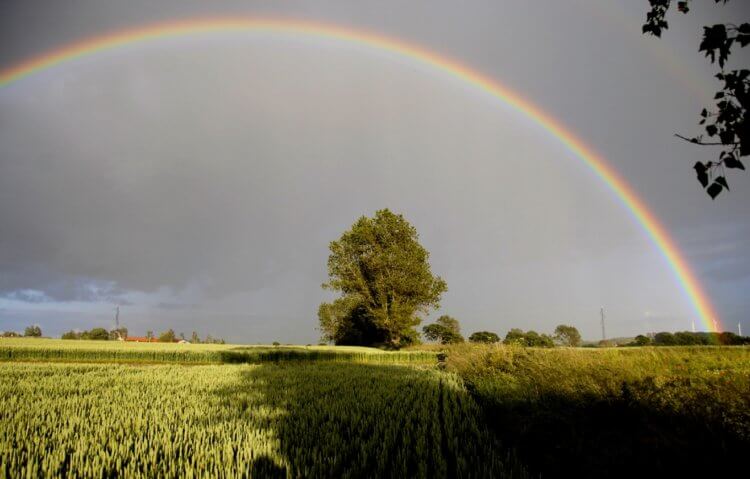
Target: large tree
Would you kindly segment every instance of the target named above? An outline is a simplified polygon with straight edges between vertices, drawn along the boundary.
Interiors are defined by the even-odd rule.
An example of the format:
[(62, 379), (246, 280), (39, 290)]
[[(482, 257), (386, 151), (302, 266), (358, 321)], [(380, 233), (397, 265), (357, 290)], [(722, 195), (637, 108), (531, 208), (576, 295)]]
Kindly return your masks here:
[(331, 303), (322, 303), (319, 309), (320, 329), (324, 338), (339, 344), (382, 344), (392, 347), (398, 347), (415, 342), (418, 338), (416, 328), (431, 309), (439, 307), (439, 301), (443, 292), (447, 291), (447, 285), (440, 277), (433, 275), (428, 261), (430, 253), (419, 243), (416, 229), (400, 215), (385, 209), (376, 212), (373, 218), (363, 216), (337, 240), (330, 243), (330, 254), (328, 260), (329, 280), (322, 287), (340, 293), (341, 297)]
[[(720, 151), (718, 156), (706, 161), (696, 162), (694, 166), (698, 180), (712, 199), (729, 187), (726, 177), (726, 169), (745, 169), (742, 158), (750, 156), (750, 69), (727, 69), (726, 64), (734, 46), (744, 47), (750, 43), (750, 22), (736, 24), (718, 24), (703, 27), (703, 35), (698, 49), (713, 63), (718, 62), (719, 70), (715, 77), (724, 84), (715, 94), (715, 106), (702, 109), (699, 124), (704, 126), (705, 136), (700, 134), (692, 137), (677, 136), (696, 145), (718, 147)], [(649, 0), (651, 8), (647, 15), (647, 22), (642, 26), (643, 33), (659, 37), (668, 27), (666, 16), (672, 5), (676, 2), (678, 11), (684, 14), (689, 13), (690, 1)], [(730, 0), (714, 0), (715, 3), (726, 3)]]

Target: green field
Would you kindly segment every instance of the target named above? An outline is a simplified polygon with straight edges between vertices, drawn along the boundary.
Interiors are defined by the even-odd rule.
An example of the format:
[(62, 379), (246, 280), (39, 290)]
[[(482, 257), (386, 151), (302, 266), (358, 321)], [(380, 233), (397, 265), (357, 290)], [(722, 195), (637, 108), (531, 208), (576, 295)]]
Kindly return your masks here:
[(282, 346), (260, 345), (249, 346), (209, 344), (147, 343), (104, 341), (11, 338), (2, 338), (0, 342), (0, 361), (31, 361), (92, 362), (205, 364), (220, 363), (262, 363), (272, 361), (291, 361), (300, 360), (387, 363), (411, 363), (432, 364), (436, 363), (436, 353), (425, 351), (384, 351), (373, 348), (350, 346), (300, 346), (288, 345)]
[(742, 465), (750, 443), (750, 347), (687, 347), (584, 349), (538, 349), (502, 346), (457, 345), (438, 351), (387, 352), (366, 348), (161, 344), (17, 339), (0, 341), (0, 477), (355, 477), (570, 477), (631, 477), (635, 475), (720, 474)]
[(0, 420), (0, 476), (5, 477), (205, 477), (240, 477), (247, 474), (263, 477), (491, 477), (515, 470), (481, 420), (481, 412), (455, 376), (431, 370), (395, 366), (321, 362), (291, 364), (182, 366), (178, 365), (86, 365), (11, 363), (0, 364), (0, 397), (4, 398)]

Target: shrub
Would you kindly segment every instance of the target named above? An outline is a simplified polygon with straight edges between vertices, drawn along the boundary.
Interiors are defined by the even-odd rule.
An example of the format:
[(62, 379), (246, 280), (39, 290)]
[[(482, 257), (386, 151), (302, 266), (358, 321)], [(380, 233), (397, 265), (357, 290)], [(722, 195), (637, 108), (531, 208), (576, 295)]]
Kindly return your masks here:
[(551, 336), (544, 334), (540, 334), (532, 330), (524, 333), (521, 329), (513, 328), (506, 335), (506, 339), (502, 342), (507, 345), (516, 345), (532, 347), (554, 347), (554, 342)]
[(168, 330), (162, 333), (158, 338), (159, 342), (163, 342), (170, 343), (175, 342), (176, 338), (176, 334), (175, 333), (172, 329), (168, 329)]
[(89, 331), (86, 331), (81, 334), (81, 339), (98, 340), (109, 340), (109, 334), (107, 330), (103, 328), (94, 328)]
[(24, 334), (25, 337), (40, 337), (42, 336), (42, 332), (41, 328), (37, 325), (34, 325), (26, 327)]
[(561, 325), (556, 326), (555, 333), (555, 338), (559, 341), (564, 345), (572, 347), (576, 347), (580, 345), (582, 341), (581, 336), (579, 332), (575, 327), (568, 325)]
[(661, 346), (667, 346), (676, 345), (677, 342), (673, 334), (668, 332), (658, 332), (654, 337), (653, 344)]
[(423, 329), (423, 333), (426, 338), (431, 341), (437, 341), (443, 344), (452, 344), (459, 343), (464, 341), (463, 337), (458, 333), (442, 324), (435, 323), (425, 326)]
[(472, 333), (472, 334), (469, 338), (469, 342), (480, 343), (496, 343), (500, 341), (499, 337), (495, 332), (482, 331)]

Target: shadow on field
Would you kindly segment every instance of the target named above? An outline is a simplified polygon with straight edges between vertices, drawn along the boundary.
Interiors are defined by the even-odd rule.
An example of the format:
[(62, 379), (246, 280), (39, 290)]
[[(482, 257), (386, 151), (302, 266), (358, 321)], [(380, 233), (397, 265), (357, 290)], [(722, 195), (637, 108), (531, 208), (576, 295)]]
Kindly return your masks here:
[(750, 449), (748, 438), (718, 421), (706, 420), (688, 411), (673, 412), (629, 400), (626, 393), (623, 397), (606, 400), (571, 400), (567, 397), (545, 396), (534, 402), (495, 398), (484, 400), (478, 398), (493, 429), (504, 444), (514, 449), (520, 461), (529, 466), (529, 471), (547, 477), (732, 477), (738, 471), (747, 470), (747, 454)]
[(281, 479), (285, 479), (287, 476), (286, 468), (280, 466), (271, 458), (265, 455), (261, 455), (254, 460), (250, 467), (250, 477), (256, 478)]
[(234, 386), (218, 391), (225, 417), (246, 414), (250, 408), (268, 416), (261, 426), (265, 432), (279, 441), (270, 457), (260, 457), (250, 468), (253, 477), (326, 477), (523, 477), (523, 469), (508, 459), (479, 417), (480, 411), (470, 395), (444, 374), (401, 366), (340, 363), (286, 363), (250, 366), (241, 372), (241, 379)]

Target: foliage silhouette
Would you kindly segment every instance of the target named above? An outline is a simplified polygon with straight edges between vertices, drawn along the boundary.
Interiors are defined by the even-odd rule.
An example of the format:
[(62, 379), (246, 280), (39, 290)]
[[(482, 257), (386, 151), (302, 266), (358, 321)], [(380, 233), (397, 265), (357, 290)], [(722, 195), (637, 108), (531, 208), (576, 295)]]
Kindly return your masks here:
[[(713, 200), (725, 189), (729, 190), (725, 169), (745, 169), (742, 158), (750, 156), (750, 69), (725, 70), (725, 66), (736, 43), (745, 48), (750, 42), (750, 23), (743, 23), (738, 25), (726, 23), (703, 27), (703, 34), (699, 49), (713, 63), (718, 62), (720, 70), (715, 77), (724, 84), (714, 97), (716, 101), (715, 108), (702, 110), (699, 124), (703, 125), (708, 139), (701, 135), (688, 138), (681, 135), (676, 136), (697, 145), (722, 147), (717, 159), (695, 163), (694, 167), (698, 181)], [(652, 9), (647, 13), (647, 20), (642, 29), (643, 33), (659, 37), (668, 26), (666, 15), (672, 5), (672, 0), (649, 0)], [(690, 1), (677, 1), (677, 10), (684, 14), (688, 14)], [(715, 0), (713, 2), (726, 4), (729, 0)]]

